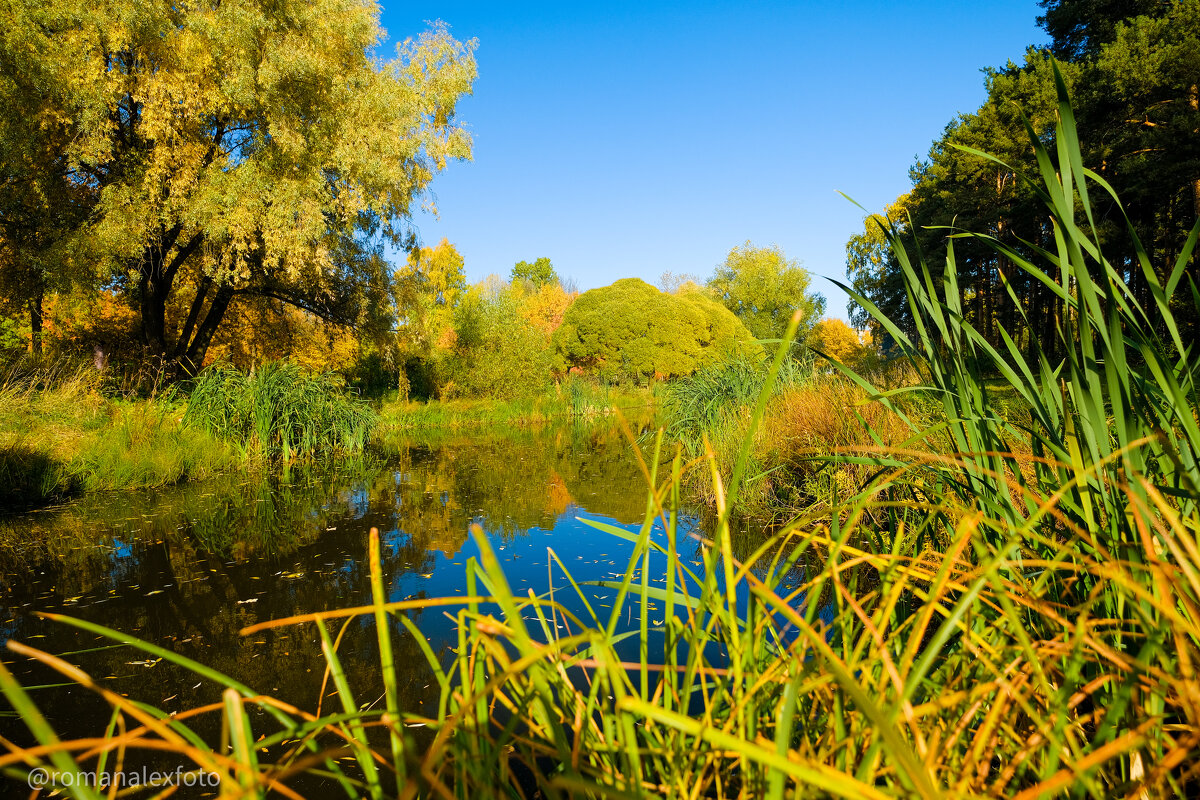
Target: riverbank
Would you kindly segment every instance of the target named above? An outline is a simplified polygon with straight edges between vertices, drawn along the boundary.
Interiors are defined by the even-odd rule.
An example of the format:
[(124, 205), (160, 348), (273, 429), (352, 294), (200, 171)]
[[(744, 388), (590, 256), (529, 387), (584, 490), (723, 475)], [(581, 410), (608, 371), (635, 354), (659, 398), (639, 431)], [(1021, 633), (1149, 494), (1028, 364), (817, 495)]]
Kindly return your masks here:
[(619, 411), (641, 426), (655, 406), (655, 390), (647, 388), (618, 388), (572, 377), (538, 395), (502, 400), (494, 399), (383, 403), (377, 412), (344, 393), (332, 380), (283, 363), (268, 364), (250, 376), (225, 367), (205, 372), (188, 395), (171, 391), (147, 400), (112, 397), (103, 392), (101, 375), (90, 368), (42, 367), (9, 375), (0, 386), (0, 509), (13, 510), (36, 507), (85, 492), (150, 488), (210, 478), (260, 460), (306, 458), (317, 452), (354, 451), (401, 436), (429, 436), (494, 428), (539, 426), (560, 419), (595, 420)]
[(218, 438), (180, 424), (186, 406), (180, 401), (162, 398), (133, 400), (105, 397), (100, 390), (98, 375), (79, 370), (57, 379), (41, 374), (0, 385), (0, 508), (10, 510), (41, 505), (81, 492), (146, 488), (211, 477), (236, 467), (241, 461), (236, 451)]

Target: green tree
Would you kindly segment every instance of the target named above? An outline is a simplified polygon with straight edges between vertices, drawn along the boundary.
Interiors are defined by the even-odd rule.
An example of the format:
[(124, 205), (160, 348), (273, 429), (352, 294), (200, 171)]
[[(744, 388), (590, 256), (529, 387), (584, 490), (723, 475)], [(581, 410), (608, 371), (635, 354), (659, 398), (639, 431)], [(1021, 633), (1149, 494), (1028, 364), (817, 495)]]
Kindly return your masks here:
[(448, 159), (470, 157), (470, 138), (454, 121), (455, 104), (475, 79), (473, 44), (461, 45), (440, 26), (399, 46), (396, 60), (380, 64), (372, 54), (381, 41), (377, 6), (348, 0), (241, 2), (192, 6), (156, 0), (17, 0), (0, 8), (0, 65), (9, 84), (21, 84), (20, 70), (34, 70), (47, 125), (23, 132), (4, 119), (0, 141), (18, 141), (17, 159), (50, 148), (49, 161), (81, 195), (86, 215), (57, 214), (139, 307), (142, 339), (149, 349), (191, 368), (200, 363), (230, 304), (245, 296), (272, 297), (330, 320), (363, 326), (382, 324), (388, 311), (390, 271), (382, 257), (382, 243), (410, 237), (409, 208)]
[(699, 291), (684, 291), (676, 295), (666, 295), (637, 278), (629, 278), (583, 293), (567, 311), (552, 339), (563, 368), (577, 367), (614, 380), (676, 377), (689, 374), (729, 350), (754, 350), (753, 335), (731, 312)]
[[(1022, 251), (1030, 244), (1048, 246), (1053, 233), (1045, 228), (1034, 192), (1018, 178), (1016, 170), (1036, 170), (1025, 127), (1028, 122), (1041, 136), (1051, 137), (1057, 108), (1052, 63), (1047, 54), (1030, 48), (1020, 66), (1011, 62), (1002, 69), (986, 71), (988, 98), (977, 112), (958, 116), (934, 144), (926, 161), (913, 168), (914, 188), (909, 194), (906, 212), (912, 219), (908, 240), (923, 252), (944, 251), (947, 237), (960, 229), (988, 234)], [(958, 281), (966, 317), (989, 340), (998, 342), (997, 322), (1007, 330), (1018, 330), (1018, 313), (1006, 286), (1012, 289), (1037, 322), (1053, 319), (1058, 303), (1052, 292), (1007, 263), (978, 239), (966, 238), (955, 242)], [(1005, 167), (978, 155), (974, 151), (992, 152), (1005, 161)], [(1026, 331), (1022, 344), (1028, 346), (1042, 331)], [(1076, 79), (1078, 70), (1064, 69), (1064, 78), (1070, 82)], [(935, 277), (940, 280), (942, 262), (934, 260)], [(886, 283), (895, 287), (895, 276)]]
[(810, 276), (797, 262), (787, 258), (781, 249), (775, 246), (763, 248), (756, 247), (748, 241), (743, 245), (733, 248), (707, 285), (722, 304), (739, 318), (756, 338), (761, 340), (778, 339), (783, 336), (793, 314), (799, 310), (801, 318), (796, 340), (801, 342), (825, 311), (825, 299), (821, 294), (810, 293)]
[(440, 310), (447, 312), (456, 306), (466, 289), (463, 258), (454, 245), (444, 238), (437, 246), (414, 249), (404, 265), (396, 271), (394, 278), (398, 312), (402, 325), (420, 322), (422, 328), (437, 328), (424, 322)]
[[(1200, 58), (1200, 0), (1046, 0), (1041, 23), (1052, 36), (1050, 52), (1029, 48), (1022, 64), (987, 71), (988, 99), (978, 111), (957, 117), (912, 172), (913, 188), (904, 198), (904, 215), (889, 214), (907, 247), (940, 252), (955, 229), (982, 232), (1027, 255), (1037, 248), (1054, 249), (1054, 232), (1042, 221), (1036, 196), (1016, 176), (1016, 171), (1036, 171), (1024, 129), (1027, 121), (1042, 140), (1052, 143), (1057, 101), (1050, 54), (1072, 60), (1058, 65), (1073, 96), (1085, 165), (1103, 177), (1122, 198), (1123, 210), (1102, 193), (1093, 198), (1098, 241), (1137, 301), (1151, 304), (1151, 290), (1122, 220), (1129, 219), (1155, 265), (1174, 264), (1200, 211)], [(1019, 347), (1030, 349), (1040, 340), (1054, 344), (1053, 326), (1062, 306), (1054, 293), (974, 238), (958, 238), (953, 245), (964, 318), (995, 345), (1002, 346), (999, 328), (1014, 333)], [(898, 262), (883, 243), (875, 224), (868, 220), (867, 229), (847, 245), (847, 267), (856, 290), (911, 332), (911, 316)], [(1200, 335), (1200, 322), (1186, 281), (1173, 301), (1177, 317), (1193, 338)], [(1006, 165), (983, 159), (971, 151), (995, 153)], [(1200, 260), (1193, 256), (1191, 278), (1200, 284)], [(860, 323), (870, 316), (852, 307), (850, 317)], [(887, 349), (888, 339), (875, 329), (876, 340)], [(932, 261), (935, 280), (940, 280), (940, 262)]]
[(1045, 13), (1037, 18), (1038, 24), (1052, 37), (1051, 50), (1056, 58), (1063, 61), (1077, 61), (1096, 55), (1103, 46), (1115, 39), (1118, 26), (1123, 22), (1142, 16), (1159, 14), (1170, 2), (1165, 3), (1160, 0), (1038, 0)]
[(531, 284), (532, 288), (537, 289), (550, 284), (560, 283), (560, 279), (553, 267), (551, 261), (548, 257), (539, 257), (532, 263), (524, 261), (518, 261), (514, 266), (510, 277), (512, 284)]
[(66, 156), (71, 132), (60, 120), (61, 111), (49, 98), (62, 91), (69, 74), (28, 48), (11, 44), (20, 41), (25, 33), (11, 28), (12, 15), (0, 8), (0, 59), (0, 312), (28, 318), (32, 353), (40, 355), (44, 299), (48, 292), (68, 288), (86, 278), (78, 269), (87, 261), (76, 233), (95, 197), (95, 189), (74, 179)]
[(396, 316), (396, 333), (394, 343), (397, 350), (397, 359), (409, 376), (410, 386), (417, 394), (424, 396), (435, 392), (445, 360), (453, 343), (453, 316), (467, 289), (464, 272), (464, 259), (453, 244), (444, 238), (437, 246), (413, 249), (405, 263), (394, 274), (394, 289)]
[(439, 390), (443, 396), (489, 397), (507, 399), (535, 394), (550, 383), (554, 357), (549, 335), (541, 330), (522, 313), (522, 307), (527, 298), (523, 287), (494, 280), (477, 284), (469, 289), (454, 312), (455, 348), (453, 357), (446, 365), (443, 382)]

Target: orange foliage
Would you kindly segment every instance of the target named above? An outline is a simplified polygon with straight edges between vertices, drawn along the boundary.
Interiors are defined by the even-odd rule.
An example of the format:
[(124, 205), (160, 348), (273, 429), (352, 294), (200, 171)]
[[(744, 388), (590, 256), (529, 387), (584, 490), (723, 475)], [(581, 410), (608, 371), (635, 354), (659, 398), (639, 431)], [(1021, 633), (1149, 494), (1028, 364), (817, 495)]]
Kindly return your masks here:
[(348, 328), (331, 324), (292, 306), (265, 298), (251, 298), (245, 301), (232, 304), (207, 354), (206, 365), (222, 361), (247, 369), (267, 361), (287, 358), (311, 370), (320, 372), (343, 370), (351, 367), (358, 355), (359, 345), (353, 331)]
[(561, 515), (574, 501), (567, 486), (557, 472), (552, 471), (547, 489), (547, 494), (544, 509), (546, 513), (555, 516)]
[(138, 327), (138, 318), (133, 308), (123, 301), (114, 292), (102, 291), (97, 293), (50, 294), (45, 299), (43, 306), (44, 320), (43, 336), (45, 344), (60, 349), (85, 349), (97, 345), (107, 349), (134, 337)]
[(578, 296), (578, 292), (566, 292), (559, 283), (549, 283), (525, 295), (519, 305), (520, 313), (533, 327), (548, 336), (561, 325), (564, 314)]

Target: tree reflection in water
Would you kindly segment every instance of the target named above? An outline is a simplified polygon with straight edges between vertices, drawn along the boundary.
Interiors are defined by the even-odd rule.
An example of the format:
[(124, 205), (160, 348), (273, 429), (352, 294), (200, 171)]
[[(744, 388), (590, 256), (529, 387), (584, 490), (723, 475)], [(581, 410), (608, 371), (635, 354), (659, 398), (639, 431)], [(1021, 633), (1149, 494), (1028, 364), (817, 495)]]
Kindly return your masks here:
[[(576, 578), (607, 578), (624, 560), (619, 543), (575, 521), (576, 514), (632, 525), (640, 523), (645, 505), (645, 482), (629, 442), (616, 426), (571, 425), (389, 442), (380, 453), (331, 469), (294, 466), (280, 474), (255, 473), (154, 491), (90, 496), (63, 507), (0, 520), (0, 589), (7, 611), (0, 627), (0, 639), (16, 638), (72, 661), (113, 689), (172, 712), (220, 700), (219, 687), (140, 652), (35, 617), (34, 611), (59, 612), (105, 625), (183, 654), (303, 708), (316, 710), (325, 663), (311, 626), (276, 629), (245, 638), (238, 631), (257, 621), (370, 602), (366, 532), (375, 526), (383, 533), (385, 582), (390, 599), (462, 593), (470, 523), (481, 523), (503, 556), (515, 583), (542, 592), (547, 581), (546, 546), (568, 559)], [(36, 689), (33, 696), (63, 735), (99, 734), (109, 722), (108, 706), (76, 687)], [(382, 692), (375, 635), (368, 620), (350, 624), (340, 650), (348, 675), (367, 703)], [(403, 701), (412, 710), (434, 697), (430, 672), (416, 642), (397, 623), (394, 637)], [(436, 646), (448, 646), (451, 625), (443, 613), (430, 610), (413, 618)], [(19, 659), (10, 667), (25, 685), (62, 683), (59, 677)], [(0, 720), (0, 735), (20, 742), (30, 739), (22, 724), (10, 714)]]

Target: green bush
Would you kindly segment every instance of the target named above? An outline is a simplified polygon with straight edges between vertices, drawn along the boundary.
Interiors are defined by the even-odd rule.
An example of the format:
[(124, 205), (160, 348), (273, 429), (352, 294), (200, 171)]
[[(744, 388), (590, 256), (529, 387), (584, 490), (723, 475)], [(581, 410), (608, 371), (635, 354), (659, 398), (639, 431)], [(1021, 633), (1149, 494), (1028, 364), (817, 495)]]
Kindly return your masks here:
[(676, 295), (668, 295), (634, 277), (583, 293), (565, 314), (562, 324), (552, 337), (561, 369), (578, 367), (609, 380), (631, 380), (640, 382), (653, 377), (666, 378), (688, 375), (732, 351), (747, 354), (762, 352), (748, 329), (726, 308), (699, 291), (685, 291)]
[(553, 360), (551, 347), (546, 335), (534, 327), (521, 313), (518, 295), (509, 289), (500, 289), (489, 294), (477, 288), (467, 293), (454, 313), (456, 341), (453, 353), (440, 367), (441, 385), (439, 395), (446, 399), (458, 398), (510, 400), (544, 393), (551, 385)]

